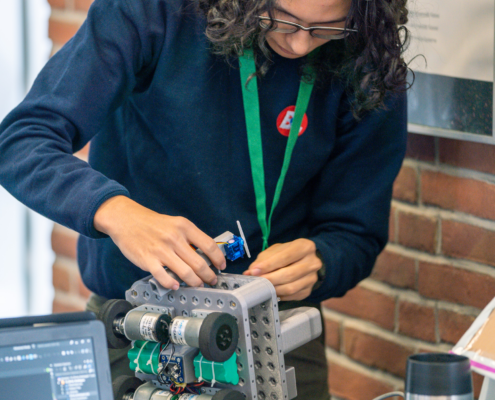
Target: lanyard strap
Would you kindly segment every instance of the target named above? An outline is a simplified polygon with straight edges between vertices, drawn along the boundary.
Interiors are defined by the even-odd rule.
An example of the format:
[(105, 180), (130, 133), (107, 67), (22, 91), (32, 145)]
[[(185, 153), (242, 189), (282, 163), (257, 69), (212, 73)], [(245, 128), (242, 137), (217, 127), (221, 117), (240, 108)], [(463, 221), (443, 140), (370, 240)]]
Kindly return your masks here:
[(240, 73), (248, 141), (248, 145), (258, 218), (262, 233), (264, 251), (268, 246), (268, 241), (270, 234), (272, 216), (280, 198), (285, 178), (288, 171), (293, 150), (296, 143), (303, 119), (306, 112), (315, 81), (307, 82), (303, 78), (301, 81), (295, 109), (295, 114), (292, 121), (280, 176), (277, 183), (270, 213), (267, 220), (265, 178), (263, 161), (259, 101), (257, 80), (255, 76), (247, 83), (250, 76), (257, 72), (252, 48), (246, 48), (240, 59)]

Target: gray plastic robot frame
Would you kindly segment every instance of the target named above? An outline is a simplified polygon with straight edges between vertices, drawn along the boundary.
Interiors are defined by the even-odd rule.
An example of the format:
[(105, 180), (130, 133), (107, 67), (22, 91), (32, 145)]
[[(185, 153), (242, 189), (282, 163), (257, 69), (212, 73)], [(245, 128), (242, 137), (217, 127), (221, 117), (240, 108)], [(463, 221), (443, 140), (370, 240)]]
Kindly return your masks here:
[[(129, 352), (130, 364), (135, 371), (136, 378), (147, 383), (122, 379), (114, 387), (115, 400), (182, 400), (191, 399), (198, 400), (215, 399), (289, 400), (297, 397), (295, 368), (286, 365), (284, 355), (319, 336), (322, 330), (320, 313), (316, 308), (302, 307), (284, 311), (278, 311), (278, 299), (273, 285), (266, 279), (258, 277), (220, 273), (216, 286), (188, 287), (183, 282), (177, 291), (166, 289), (150, 276), (136, 282), (126, 293), (126, 300), (111, 300), (105, 304), (100, 313), (100, 317), (107, 327), (109, 347), (122, 348), (132, 341), (133, 347)], [(179, 394), (171, 390), (177, 386), (192, 385), (196, 385), (196, 392)], [(223, 244), (238, 238), (229, 231), (214, 239)]]

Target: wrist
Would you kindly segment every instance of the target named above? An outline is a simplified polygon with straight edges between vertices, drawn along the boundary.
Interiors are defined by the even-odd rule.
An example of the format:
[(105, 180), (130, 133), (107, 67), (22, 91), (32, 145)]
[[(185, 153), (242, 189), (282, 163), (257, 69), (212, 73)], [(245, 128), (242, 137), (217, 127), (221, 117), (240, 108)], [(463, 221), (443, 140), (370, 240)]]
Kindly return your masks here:
[(118, 217), (118, 215), (122, 215), (123, 210), (127, 207), (129, 203), (134, 203), (132, 200), (125, 196), (119, 195), (110, 198), (100, 205), (94, 216), (93, 223), (95, 229), (100, 232), (111, 236), (111, 234), (113, 223)]

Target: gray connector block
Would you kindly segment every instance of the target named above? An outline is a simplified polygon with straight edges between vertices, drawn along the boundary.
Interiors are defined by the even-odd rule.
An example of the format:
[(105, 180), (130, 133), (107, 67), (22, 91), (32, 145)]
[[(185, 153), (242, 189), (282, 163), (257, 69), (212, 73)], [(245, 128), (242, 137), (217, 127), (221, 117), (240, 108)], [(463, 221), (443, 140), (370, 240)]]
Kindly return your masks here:
[(284, 355), (291, 351), (320, 336), (322, 329), (320, 313), (318, 309), (311, 307), (300, 307), (298, 308), (279, 312), (281, 323), (283, 349)]
[[(218, 275), (218, 281), (215, 287), (189, 287), (181, 285), (177, 291), (160, 292), (153, 289), (157, 283), (153, 281), (151, 276), (136, 281), (126, 293), (126, 300), (136, 307), (144, 305), (158, 307), (169, 310), (174, 309), (177, 316), (193, 317), (203, 317), (211, 312), (229, 313), (237, 319), (239, 331), (239, 340), (236, 352), (239, 378), (239, 384), (234, 386), (225, 384), (205, 385), (202, 389), (203, 393), (212, 394), (226, 387), (242, 392), (249, 400), (267, 399), (274, 400), (289, 400), (296, 397), (294, 368), (285, 366), (284, 354), (308, 342), (321, 334), (322, 330), (320, 312), (316, 309), (307, 307), (285, 311), (279, 313), (277, 297), (274, 287), (266, 278), (223, 273)], [(152, 376), (140, 374), (139, 378), (152, 382), (155, 387), (163, 387)], [(222, 234), (216, 241), (223, 241)]]
[[(217, 243), (220, 242), (227, 242), (232, 239), (234, 238), (234, 234), (228, 231), (227, 231), (222, 234), (218, 236), (214, 239)], [(202, 250), (198, 249), (197, 251), (196, 249), (196, 253), (203, 258), (206, 262), (208, 266), (211, 266), (212, 264), (210, 260), (204, 253)], [(219, 247), (223, 254), (226, 255), (226, 253), (223, 245), (219, 246)]]

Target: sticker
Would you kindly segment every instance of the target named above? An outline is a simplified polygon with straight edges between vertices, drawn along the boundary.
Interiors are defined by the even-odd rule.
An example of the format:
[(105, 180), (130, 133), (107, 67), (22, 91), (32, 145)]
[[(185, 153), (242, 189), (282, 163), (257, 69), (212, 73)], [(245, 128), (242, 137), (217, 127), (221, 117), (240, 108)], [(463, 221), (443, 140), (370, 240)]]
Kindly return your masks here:
[(199, 395), (189, 394), (184, 394), (178, 398), (181, 400), (193, 400), (199, 398)]
[[(289, 106), (280, 113), (277, 119), (277, 127), (279, 132), (283, 135), (287, 137), (289, 136), (292, 123), (295, 113), (295, 106)], [(306, 130), (308, 126), (308, 120), (307, 115), (305, 112), (298, 136), (301, 136)]]
[(189, 320), (177, 318), (173, 320), (172, 326), (170, 332), (170, 338), (173, 343), (181, 345), (187, 345), (186, 338), (185, 340), (186, 326)]
[(172, 400), (174, 397), (175, 396), (171, 393), (163, 390), (158, 390), (160, 391), (155, 391), (151, 397), (150, 400)]
[(159, 315), (149, 313), (151, 314), (145, 314), (142, 318), (140, 322), (140, 334), (143, 339), (147, 341), (151, 341), (156, 342), (158, 341), (154, 334), (154, 329), (156, 325)]

